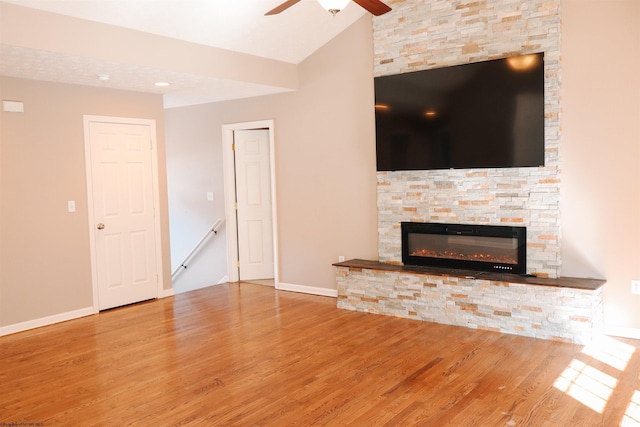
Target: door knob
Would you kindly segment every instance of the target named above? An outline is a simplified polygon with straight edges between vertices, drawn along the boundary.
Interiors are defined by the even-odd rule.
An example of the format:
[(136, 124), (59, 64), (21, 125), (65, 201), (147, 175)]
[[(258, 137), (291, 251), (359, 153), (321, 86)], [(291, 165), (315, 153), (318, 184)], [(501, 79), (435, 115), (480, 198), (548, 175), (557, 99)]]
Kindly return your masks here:
[(100, 230), (101, 230), (105, 228), (105, 225), (102, 223), (98, 223), (97, 225), (97, 229)]

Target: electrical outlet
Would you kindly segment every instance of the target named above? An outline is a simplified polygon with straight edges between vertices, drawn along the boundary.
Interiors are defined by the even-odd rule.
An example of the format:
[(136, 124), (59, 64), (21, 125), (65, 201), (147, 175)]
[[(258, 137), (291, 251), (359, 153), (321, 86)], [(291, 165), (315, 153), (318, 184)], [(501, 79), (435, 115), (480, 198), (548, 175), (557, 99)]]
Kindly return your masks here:
[(632, 280), (631, 283), (631, 292), (634, 294), (640, 294), (640, 280)]
[(343, 262), (345, 261), (345, 257), (341, 255), (338, 258), (338, 262)]

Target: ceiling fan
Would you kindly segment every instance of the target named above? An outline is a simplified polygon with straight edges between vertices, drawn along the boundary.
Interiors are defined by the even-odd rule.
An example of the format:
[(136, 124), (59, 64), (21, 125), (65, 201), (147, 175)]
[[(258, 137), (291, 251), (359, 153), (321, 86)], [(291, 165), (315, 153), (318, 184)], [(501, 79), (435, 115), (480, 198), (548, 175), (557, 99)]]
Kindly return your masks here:
[[(391, 8), (380, 0), (352, 0), (356, 3), (374, 15), (378, 16), (391, 11)], [(350, 0), (318, 0), (319, 3), (328, 11), (334, 15), (344, 8), (348, 4)], [(264, 14), (267, 16), (278, 14), (302, 0), (288, 0)]]

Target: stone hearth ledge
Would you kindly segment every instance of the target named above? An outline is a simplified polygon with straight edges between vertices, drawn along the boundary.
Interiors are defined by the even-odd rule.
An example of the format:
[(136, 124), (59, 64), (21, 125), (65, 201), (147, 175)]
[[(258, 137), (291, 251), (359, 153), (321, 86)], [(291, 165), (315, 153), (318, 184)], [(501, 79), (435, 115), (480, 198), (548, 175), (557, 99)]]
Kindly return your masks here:
[(337, 303), (338, 308), (493, 331), (578, 344), (590, 343), (593, 334), (603, 325), (602, 288), (606, 280), (568, 277), (554, 279), (495, 273), (425, 267), (404, 266), (365, 260), (355, 259), (335, 264), (338, 296)]

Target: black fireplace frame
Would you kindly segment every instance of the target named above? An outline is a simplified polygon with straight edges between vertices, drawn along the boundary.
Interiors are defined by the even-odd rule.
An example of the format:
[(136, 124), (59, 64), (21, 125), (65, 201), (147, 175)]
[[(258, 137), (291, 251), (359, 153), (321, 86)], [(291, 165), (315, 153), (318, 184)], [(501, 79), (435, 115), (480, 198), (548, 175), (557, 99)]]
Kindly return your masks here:
[[(402, 242), (402, 261), (404, 265), (436, 267), (480, 271), (519, 274), (526, 274), (526, 227), (486, 225), (454, 224), (441, 223), (401, 222)], [(409, 254), (408, 236), (412, 233), (451, 235), (460, 235), (494, 237), (517, 239), (517, 264), (454, 259), (448, 258), (439, 258), (424, 256), (413, 256)]]

